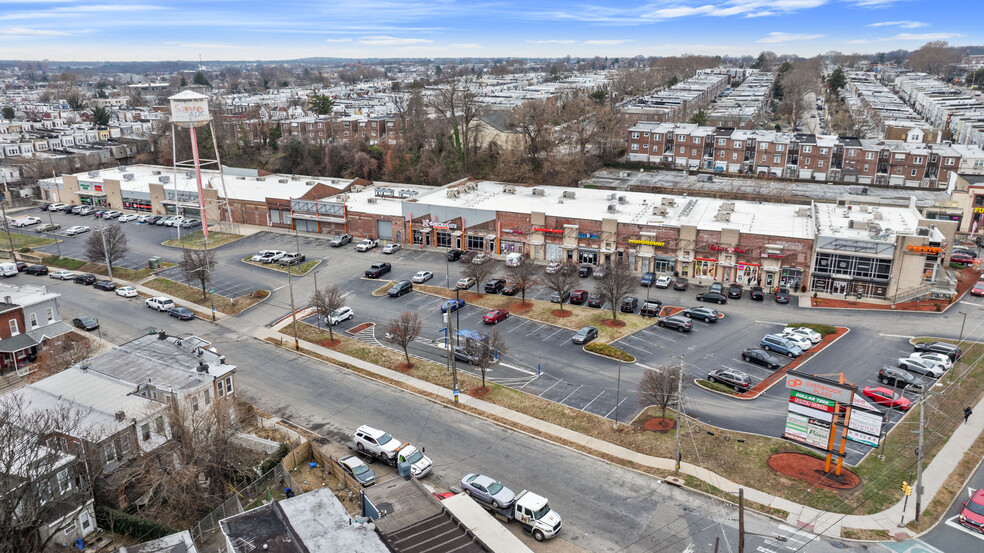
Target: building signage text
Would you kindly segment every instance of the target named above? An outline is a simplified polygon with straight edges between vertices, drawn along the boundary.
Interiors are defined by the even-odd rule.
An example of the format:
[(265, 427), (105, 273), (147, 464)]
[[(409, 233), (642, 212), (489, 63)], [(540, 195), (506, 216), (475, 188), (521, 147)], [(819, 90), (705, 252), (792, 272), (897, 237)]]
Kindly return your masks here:
[(582, 233), (578, 232), (578, 238), (591, 239), (597, 239), (599, 238), (598, 234), (594, 233)]
[(548, 233), (553, 234), (562, 234), (564, 231), (561, 229), (553, 229), (538, 227), (533, 227), (533, 230), (536, 232)]
[(748, 253), (747, 249), (744, 249), (736, 247), (724, 247), (712, 244), (709, 249), (712, 251), (722, 251), (728, 253), (736, 253), (743, 254)]
[(811, 379), (798, 374), (788, 373), (786, 376), (786, 384), (788, 388), (806, 393), (814, 396), (831, 400), (841, 403), (850, 404), (853, 393), (850, 388), (825, 383), (818, 380)]
[(434, 221), (427, 219), (422, 220), (422, 226), (437, 229), (457, 229), (458, 225), (456, 223), (446, 222), (442, 222)]
[(664, 242), (647, 240), (637, 239), (630, 239), (627, 241), (631, 244), (649, 245), (650, 246), (662, 247), (667, 244)]
[(919, 253), (931, 254), (933, 255), (938, 254), (942, 251), (940, 247), (925, 246), (915, 245), (908, 245), (907, 249), (912, 252)]

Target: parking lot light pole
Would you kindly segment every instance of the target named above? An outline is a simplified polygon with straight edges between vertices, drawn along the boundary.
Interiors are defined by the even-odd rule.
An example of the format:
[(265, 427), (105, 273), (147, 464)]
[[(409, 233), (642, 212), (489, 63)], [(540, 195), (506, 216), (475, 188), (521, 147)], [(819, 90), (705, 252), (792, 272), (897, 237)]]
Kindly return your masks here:
[(958, 340), (958, 347), (962, 342), (967, 314), (966, 312), (958, 312), (959, 315), (960, 313), (963, 317), (961, 328)]
[[(318, 271), (315, 271), (313, 276), (314, 280), (315, 293), (317, 294), (318, 292), (317, 277)], [(320, 331), (320, 321), (321, 315), (320, 313), (316, 315), (316, 322), (318, 330)], [(328, 322), (329, 322), (330, 325), (330, 319)]]
[(295, 307), (292, 283), (292, 273), (291, 266), (287, 266), (287, 270), (289, 291), (293, 322), (293, 332), (295, 344), (295, 350), (300, 351), (297, 326), (296, 308)]
[[(459, 333), (461, 328), (460, 323), (460, 288), (456, 288), (456, 302), (455, 306), (456, 322), (456, 326)], [(460, 334), (456, 334), (456, 345), (460, 345)]]
[(104, 232), (106, 228), (105, 226), (100, 226), (98, 229), (102, 242), (106, 259), (108, 274), (110, 280), (113, 280), (112, 266), (111, 266), (109, 253), (105, 236)]
[[(60, 248), (60, 242), (57, 238), (53, 238), (55, 239), (55, 243), (58, 255), (61, 257)], [(49, 222), (52, 228), (54, 225), (51, 213), (50, 214), (50, 210), (48, 214), (49, 216)], [(52, 230), (48, 230), (50, 234), (55, 235), (53, 228)]]

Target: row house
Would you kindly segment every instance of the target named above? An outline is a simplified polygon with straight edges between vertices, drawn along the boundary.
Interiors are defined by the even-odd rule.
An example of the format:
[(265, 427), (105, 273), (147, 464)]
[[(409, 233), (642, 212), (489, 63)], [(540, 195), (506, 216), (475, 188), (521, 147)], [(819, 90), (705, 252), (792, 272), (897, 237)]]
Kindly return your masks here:
[(707, 117), (708, 124), (713, 126), (730, 127), (740, 129), (750, 129), (754, 127), (759, 117), (767, 106), (772, 94), (774, 79), (774, 74), (770, 72), (754, 72), (737, 88), (726, 96), (715, 101), (710, 112)]
[(730, 77), (726, 74), (700, 74), (654, 94), (636, 98), (622, 105), (621, 114), (623, 124), (627, 129), (642, 121), (660, 122), (683, 121), (691, 117), (699, 108), (704, 107), (726, 89), (730, 82)]
[(922, 73), (915, 73), (899, 76), (894, 82), (901, 98), (907, 102), (930, 123), (938, 128), (949, 130), (956, 142), (984, 147), (984, 106), (972, 96), (946, 83)]
[(61, 295), (48, 291), (46, 286), (27, 285), (17, 286), (0, 283), (0, 356), (0, 375), (16, 372), (22, 376), (34, 370), (36, 362), (42, 361), (51, 351), (60, 347), (64, 336), (72, 331), (71, 327), (61, 319), (57, 299)]

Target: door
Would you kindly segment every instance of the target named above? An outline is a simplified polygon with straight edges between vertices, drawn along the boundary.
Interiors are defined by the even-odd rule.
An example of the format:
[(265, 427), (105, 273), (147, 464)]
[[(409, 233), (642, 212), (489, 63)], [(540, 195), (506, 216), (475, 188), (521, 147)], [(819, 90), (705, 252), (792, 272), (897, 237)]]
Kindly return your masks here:
[(766, 275), (766, 287), (772, 287), (774, 286), (775, 278), (776, 274), (773, 272), (767, 272)]
[(382, 220), (378, 220), (376, 225), (377, 227), (377, 238), (381, 240), (393, 240), (393, 229), (391, 221)]

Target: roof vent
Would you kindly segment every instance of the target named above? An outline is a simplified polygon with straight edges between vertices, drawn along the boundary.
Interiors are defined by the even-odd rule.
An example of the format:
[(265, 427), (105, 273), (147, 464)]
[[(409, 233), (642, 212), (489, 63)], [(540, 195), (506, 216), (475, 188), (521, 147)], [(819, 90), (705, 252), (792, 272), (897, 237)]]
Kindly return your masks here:
[(374, 204), (378, 201), (376, 197), (371, 197), (367, 198), (367, 203)]
[(209, 364), (202, 362), (200, 362), (197, 367), (197, 371), (201, 373), (207, 373), (209, 368)]
[(196, 174), (192, 171), (186, 171), (184, 174), (184, 175), (186, 179), (190, 179), (194, 177), (195, 175)]
[(160, 176), (158, 179), (159, 183), (166, 184), (170, 182), (170, 176)]
[(537, 188), (533, 188), (531, 192), (532, 196), (541, 196), (541, 197), (545, 196), (545, 192), (543, 189)]
[(289, 180), (287, 179), (282, 178), (277, 181), (281, 184), (285, 184), (289, 182)]
[(575, 191), (565, 191), (562, 193), (562, 197), (565, 198), (570, 199), (574, 199), (575, 197)]
[(615, 204), (609, 204), (607, 210), (611, 213), (616, 213), (617, 211), (617, 205)]
[(516, 189), (514, 185), (504, 185), (503, 188), (503, 193), (514, 194), (516, 193)]
[(448, 198), (459, 198), (460, 196), (460, 191), (456, 188), (454, 189), (449, 189), (446, 194)]
[(117, 421), (121, 421), (125, 420), (126, 416), (125, 417), (125, 412), (121, 410), (122, 411), (117, 411), (115, 414), (115, 418)]
[(621, 204), (627, 204), (628, 202), (628, 200), (626, 196), (622, 195), (618, 197), (618, 203)]

